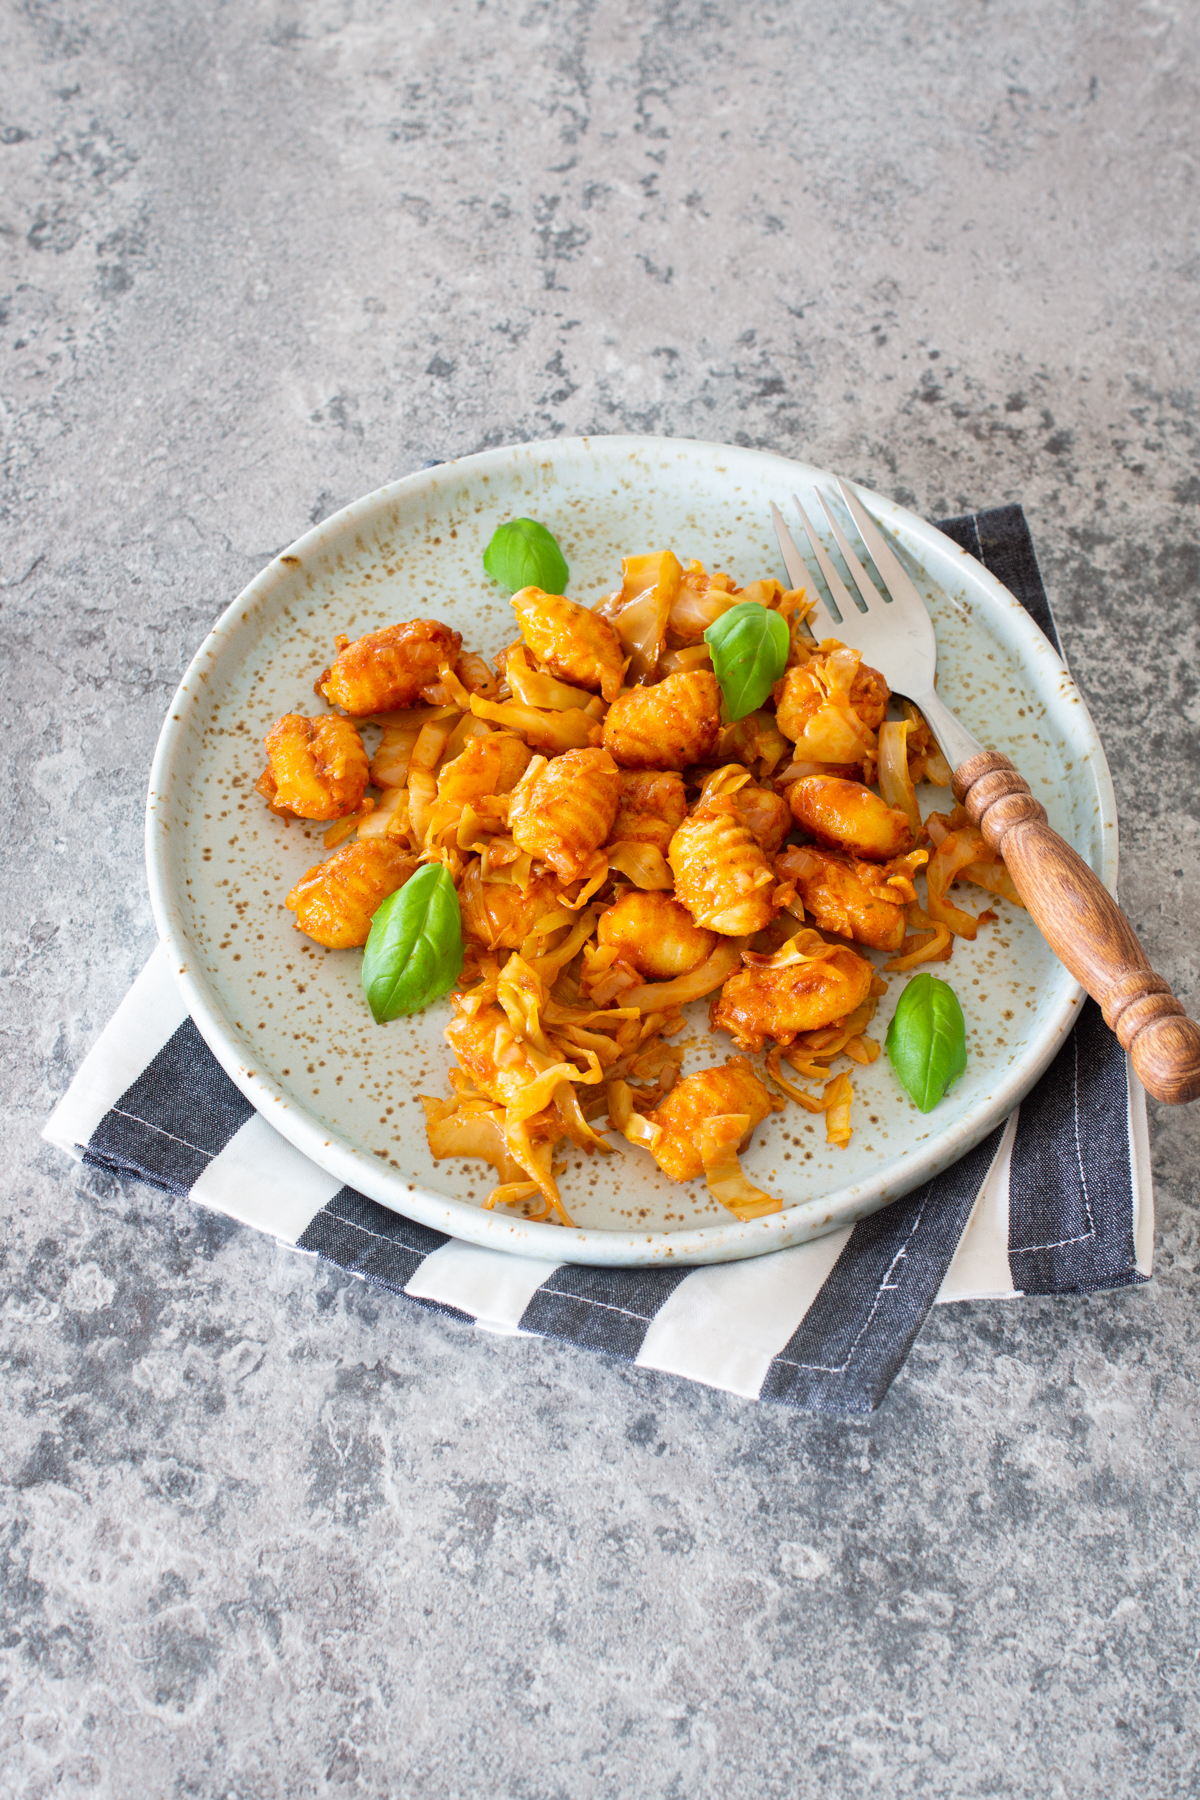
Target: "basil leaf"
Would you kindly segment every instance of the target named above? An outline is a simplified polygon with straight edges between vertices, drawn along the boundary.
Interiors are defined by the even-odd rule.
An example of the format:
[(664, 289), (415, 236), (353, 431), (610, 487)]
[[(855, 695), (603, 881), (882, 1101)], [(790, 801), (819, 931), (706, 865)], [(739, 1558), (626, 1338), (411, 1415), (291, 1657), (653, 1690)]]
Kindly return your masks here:
[(785, 670), (790, 641), (788, 626), (780, 614), (758, 603), (746, 602), (734, 606), (718, 618), (704, 633), (705, 642), (710, 646), (714, 671), (720, 684), (728, 721), (735, 721), (760, 708)]
[(924, 972), (910, 981), (902, 994), (886, 1038), (887, 1054), (899, 1079), (923, 1114), (931, 1110), (965, 1071), (967, 1060), (965, 1019), (959, 1002), (950, 985)]
[(447, 992), (463, 968), (463, 947), (459, 901), (452, 879), (442, 863), (424, 865), (376, 910), (362, 961), (362, 987), (377, 1023), (420, 1011)]
[(496, 530), (483, 555), (485, 571), (512, 594), (528, 586), (536, 586), (548, 593), (559, 595), (564, 594), (569, 575), (568, 566), (554, 537), (546, 527), (531, 519), (519, 518), (503, 524)]

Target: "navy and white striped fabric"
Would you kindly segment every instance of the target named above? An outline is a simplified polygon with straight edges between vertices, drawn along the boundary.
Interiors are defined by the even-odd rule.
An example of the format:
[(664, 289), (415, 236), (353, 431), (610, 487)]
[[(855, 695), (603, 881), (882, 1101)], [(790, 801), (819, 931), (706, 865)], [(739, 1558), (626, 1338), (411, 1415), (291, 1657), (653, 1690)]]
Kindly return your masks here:
[[(45, 1128), (45, 1137), (84, 1162), (182, 1194), (416, 1302), (492, 1331), (540, 1335), (741, 1394), (834, 1415), (861, 1414), (879, 1405), (933, 1304), (970, 1298), (1093, 1291), (1138, 1283), (1150, 1274), (1153, 1222), (1144, 1094), (1090, 1000), (1054, 1064), (1010, 1119), (952, 1168), (880, 1213), (813, 1243), (750, 1261), (699, 1268), (607, 1269), (518, 1258), (468, 1245), (397, 1215), (319, 1170), (273, 1130), (225, 1075), (184, 1010), (163, 952), (157, 951), (86, 1060)], [(992, 569), (1057, 643), (1021, 508), (1007, 507), (947, 522), (941, 528)]]

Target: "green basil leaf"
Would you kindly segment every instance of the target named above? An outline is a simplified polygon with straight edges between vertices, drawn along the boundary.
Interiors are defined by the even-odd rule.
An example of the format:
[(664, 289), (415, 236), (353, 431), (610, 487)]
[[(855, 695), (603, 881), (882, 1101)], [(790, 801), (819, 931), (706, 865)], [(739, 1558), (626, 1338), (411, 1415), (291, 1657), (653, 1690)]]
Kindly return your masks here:
[(887, 1054), (899, 1079), (923, 1114), (937, 1105), (966, 1069), (967, 1057), (965, 1020), (959, 1002), (950, 985), (924, 972), (910, 981), (902, 994), (886, 1038)]
[(483, 555), (485, 571), (511, 594), (529, 586), (536, 586), (549, 593), (561, 596), (565, 591), (569, 575), (568, 566), (554, 537), (546, 527), (532, 519), (520, 518), (504, 523), (496, 530)]
[(714, 671), (720, 685), (728, 721), (735, 721), (760, 708), (785, 670), (790, 641), (788, 626), (780, 614), (758, 603), (746, 602), (734, 606), (718, 618), (704, 633), (705, 642), (710, 646)]
[(463, 968), (463, 947), (459, 901), (452, 879), (443, 864), (435, 863), (422, 866), (403, 886), (386, 899), (374, 914), (362, 964), (362, 987), (377, 1023), (422, 1010), (448, 991)]

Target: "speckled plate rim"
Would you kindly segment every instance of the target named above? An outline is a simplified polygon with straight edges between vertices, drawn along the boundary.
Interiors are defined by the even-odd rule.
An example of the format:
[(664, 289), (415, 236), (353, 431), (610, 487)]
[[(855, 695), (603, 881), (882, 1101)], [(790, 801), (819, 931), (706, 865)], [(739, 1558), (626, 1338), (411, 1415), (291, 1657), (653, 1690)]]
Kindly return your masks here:
[[(247, 1099), (283, 1137), (329, 1174), (406, 1217), (472, 1244), (547, 1261), (626, 1266), (659, 1263), (700, 1264), (749, 1258), (810, 1240), (866, 1216), (936, 1175), (964, 1155), (1016, 1106), (1048, 1066), (1074, 1022), (1084, 992), (1063, 970), (1060, 996), (1031, 1046), (1002, 1073), (990, 1094), (888, 1180), (871, 1178), (747, 1224), (736, 1220), (673, 1232), (586, 1228), (573, 1231), (493, 1213), (405, 1181), (348, 1139), (330, 1133), (254, 1065), (254, 1048), (224, 1015), (218, 996), (198, 969), (202, 962), (186, 924), (184, 875), (175, 851), (170, 795), (192, 707), (208, 703), (210, 676), (250, 623), (281, 598), (293, 564), (323, 550), (334, 536), (367, 523), (382, 506), (432, 497), (448, 476), (500, 477), (517, 461), (544, 465), (568, 454), (619, 459), (650, 450), (691, 456), (710, 467), (717, 458), (728, 476), (776, 486), (782, 499), (800, 480), (833, 482), (828, 472), (776, 454), (697, 440), (614, 436), (549, 440), (488, 450), (409, 475), (353, 501), (278, 554), (228, 607), (193, 658), (167, 713), (152, 765), (146, 816), (146, 855), (151, 908), (186, 1007), (217, 1060)], [(915, 551), (963, 558), (965, 579), (1008, 639), (1032, 662), (1048, 659), (1057, 697), (1047, 709), (1095, 783), (1101, 880), (1115, 893), (1117, 869), (1117, 806), (1100, 739), (1069, 673), (1023, 607), (988, 571), (927, 522), (882, 496), (863, 489), (877, 516), (889, 521)]]

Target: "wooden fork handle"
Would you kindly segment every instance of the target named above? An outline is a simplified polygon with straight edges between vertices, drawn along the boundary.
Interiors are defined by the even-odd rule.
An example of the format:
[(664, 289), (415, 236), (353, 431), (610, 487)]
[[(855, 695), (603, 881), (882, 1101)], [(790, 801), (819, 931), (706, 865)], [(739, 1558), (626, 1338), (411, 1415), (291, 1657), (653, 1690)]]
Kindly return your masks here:
[(953, 776), (954, 793), (991, 848), (1002, 855), (1023, 902), (1055, 954), (1101, 1006), (1105, 1020), (1127, 1052), (1147, 1092), (1167, 1103), (1184, 1103), (1200, 1097), (1200, 1025), (1188, 1018), (1166, 982), (1154, 972), (1130, 923), (1091, 869), (1048, 824), (1046, 813), (1008, 757), (986, 751), (962, 763)]

